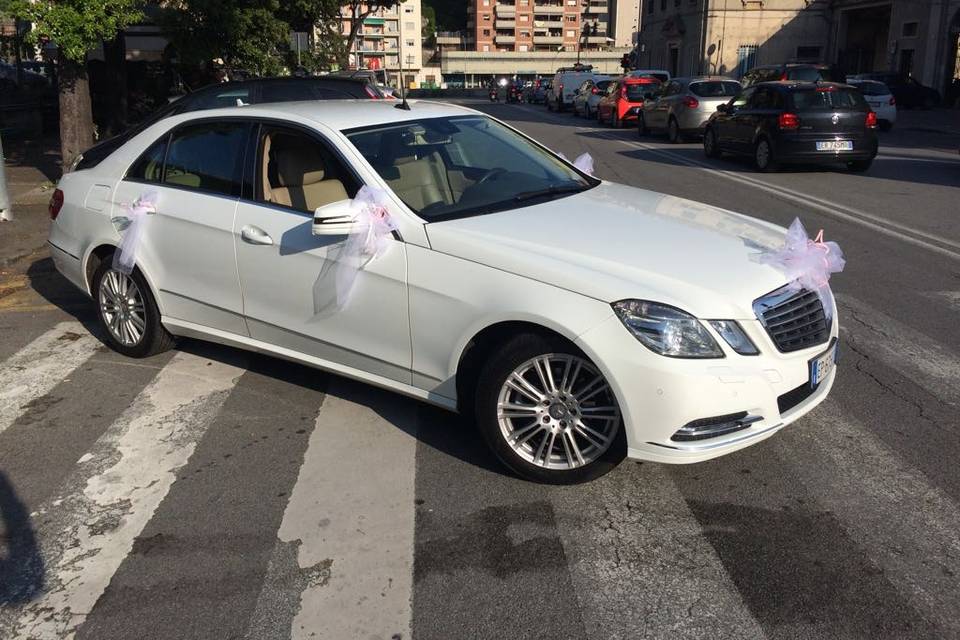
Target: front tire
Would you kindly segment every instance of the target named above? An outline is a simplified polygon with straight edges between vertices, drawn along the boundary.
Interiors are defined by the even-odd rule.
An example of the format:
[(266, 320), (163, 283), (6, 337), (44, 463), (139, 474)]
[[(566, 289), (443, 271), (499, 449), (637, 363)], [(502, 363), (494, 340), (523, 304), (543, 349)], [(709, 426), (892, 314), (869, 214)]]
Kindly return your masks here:
[(646, 127), (644, 114), (640, 111), (637, 118), (637, 129), (639, 137), (644, 137), (648, 135), (649, 131), (647, 127)]
[(601, 373), (582, 352), (564, 340), (535, 334), (521, 334), (511, 339), (485, 363), (479, 375), (475, 399), (476, 421), (483, 437), (499, 460), (518, 475), (532, 481), (551, 484), (574, 484), (598, 478), (613, 469), (626, 456), (626, 443), (620, 410), (612, 389)]
[(683, 136), (679, 129), (677, 119), (671, 116), (670, 121), (669, 119), (667, 133), (669, 142), (675, 144), (683, 142)]
[(128, 357), (144, 358), (169, 350), (174, 344), (173, 336), (161, 325), (159, 311), (148, 284), (137, 268), (128, 276), (113, 268), (112, 258), (106, 258), (94, 273), (93, 286), (93, 296), (97, 306), (99, 324), (106, 337), (107, 344), (116, 351)]
[(715, 131), (712, 127), (708, 127), (704, 134), (703, 143), (705, 155), (709, 158), (718, 158), (722, 156), (717, 135)]

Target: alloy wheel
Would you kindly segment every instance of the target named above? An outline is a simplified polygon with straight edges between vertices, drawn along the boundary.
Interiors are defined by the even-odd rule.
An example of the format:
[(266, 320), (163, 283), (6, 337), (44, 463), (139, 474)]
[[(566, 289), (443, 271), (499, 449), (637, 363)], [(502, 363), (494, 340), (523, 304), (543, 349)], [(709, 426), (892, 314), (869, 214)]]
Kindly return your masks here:
[(757, 167), (762, 170), (768, 167), (770, 160), (770, 149), (769, 144), (766, 140), (761, 138), (758, 142), (756, 147), (755, 158)]
[(138, 286), (131, 277), (111, 268), (103, 277), (99, 289), (99, 307), (106, 326), (114, 338), (124, 346), (135, 346), (142, 340), (146, 327), (145, 311), (143, 298)]
[(613, 391), (601, 373), (588, 361), (575, 355), (559, 353), (538, 356), (523, 363), (507, 376), (498, 395), (497, 416), (501, 434), (508, 446), (521, 458), (537, 466), (548, 469), (573, 469), (586, 466), (601, 457), (611, 446), (621, 425), (621, 415)]

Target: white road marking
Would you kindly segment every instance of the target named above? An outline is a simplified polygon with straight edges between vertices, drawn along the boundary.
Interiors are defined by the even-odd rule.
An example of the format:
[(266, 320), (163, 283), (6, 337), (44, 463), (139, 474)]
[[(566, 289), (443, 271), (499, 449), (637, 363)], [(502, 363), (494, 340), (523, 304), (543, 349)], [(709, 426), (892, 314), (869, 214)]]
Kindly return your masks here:
[(392, 638), (396, 633), (405, 640), (411, 637), (414, 536), (414, 505), (415, 437), (383, 419), (374, 409), (328, 394), (316, 420), (300, 472), (278, 532), (280, 541), (299, 543), (298, 566), (315, 576), (300, 595), (300, 608), (292, 624), (291, 639)]
[(0, 370), (0, 433), (9, 428), (28, 407), (29, 403), (47, 394), (97, 351), (102, 344), (78, 322), (71, 321), (58, 324), (6, 360)]
[(960, 291), (940, 291), (936, 292), (928, 292), (926, 295), (932, 298), (945, 303), (955, 312), (960, 312)]
[(848, 422), (835, 402), (828, 400), (818, 412), (816, 420), (807, 420), (802, 428), (786, 431), (783, 436), (791, 454), (784, 458), (794, 464), (806, 488), (819, 504), (840, 519), (845, 529), (871, 561), (883, 569), (883, 574), (915, 609), (939, 625), (948, 637), (960, 637), (960, 592), (956, 588), (956, 577), (960, 575), (960, 512), (950, 497), (927, 481), (923, 474), (906, 463), (862, 425)]
[(711, 543), (704, 537), (701, 525), (664, 466), (644, 465), (641, 472), (629, 462), (602, 479), (578, 488), (576, 501), (567, 496), (553, 501), (557, 524), (584, 622), (592, 639), (687, 637), (761, 639), (767, 636), (751, 613)]
[(859, 300), (846, 294), (837, 294), (841, 324), (841, 338), (868, 349), (870, 357), (876, 357), (889, 367), (916, 381), (946, 403), (960, 404), (960, 360), (938, 342)]
[(40, 511), (40, 537), (47, 570), (45, 593), (7, 620), (0, 614), (0, 636), (37, 640), (72, 638), (94, 606), (174, 482), (176, 470), (185, 464), (242, 372), (239, 368), (180, 352), (169, 363), (100, 438), (91, 453), (93, 457), (79, 464), (59, 496)]

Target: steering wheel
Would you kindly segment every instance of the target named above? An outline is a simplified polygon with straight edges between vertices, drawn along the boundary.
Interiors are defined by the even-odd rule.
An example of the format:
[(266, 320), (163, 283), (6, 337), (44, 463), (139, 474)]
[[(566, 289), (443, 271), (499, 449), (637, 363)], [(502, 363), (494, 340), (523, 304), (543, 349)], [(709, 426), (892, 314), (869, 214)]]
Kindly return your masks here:
[(502, 168), (494, 168), (489, 170), (486, 174), (475, 183), (475, 185), (485, 184), (491, 180), (495, 177), (506, 173), (506, 169)]

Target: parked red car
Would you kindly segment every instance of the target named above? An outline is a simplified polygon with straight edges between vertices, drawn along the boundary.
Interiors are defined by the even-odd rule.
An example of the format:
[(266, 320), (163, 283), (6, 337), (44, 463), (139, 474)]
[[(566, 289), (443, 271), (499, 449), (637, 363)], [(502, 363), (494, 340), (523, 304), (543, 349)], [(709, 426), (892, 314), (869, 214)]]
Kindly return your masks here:
[(625, 121), (636, 121), (638, 112), (643, 108), (644, 99), (659, 90), (660, 81), (652, 76), (631, 77), (627, 76), (618, 79), (608, 85), (606, 93), (598, 103), (597, 114), (597, 122), (606, 122), (615, 127), (620, 128)]

